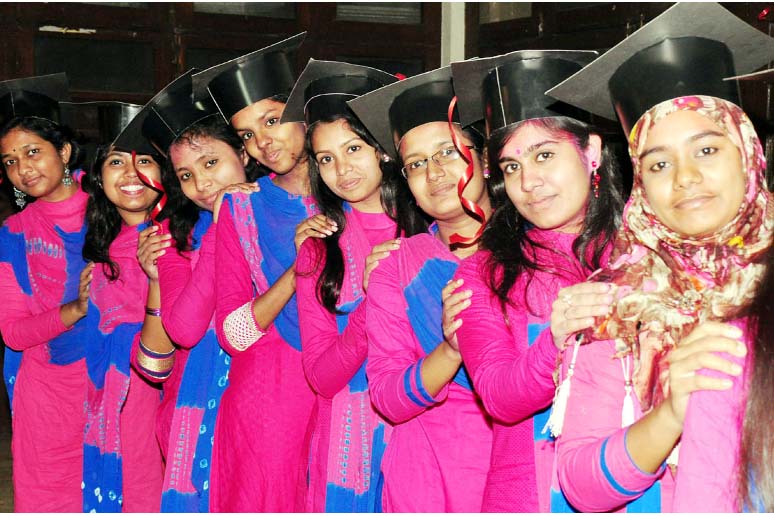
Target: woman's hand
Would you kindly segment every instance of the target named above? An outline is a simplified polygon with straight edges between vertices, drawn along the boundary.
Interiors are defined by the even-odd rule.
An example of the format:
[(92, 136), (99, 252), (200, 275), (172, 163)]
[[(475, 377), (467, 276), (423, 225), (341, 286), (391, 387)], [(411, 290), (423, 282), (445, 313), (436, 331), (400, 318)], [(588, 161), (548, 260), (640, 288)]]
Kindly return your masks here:
[(165, 249), (172, 245), (172, 237), (168, 234), (160, 234), (157, 226), (153, 225), (140, 232), (138, 243), (137, 257), (141, 267), (151, 281), (158, 281), (158, 269), (156, 264), (159, 257), (165, 254)]
[(715, 378), (697, 374), (698, 370), (706, 368), (736, 377), (743, 373), (740, 365), (719, 356), (718, 353), (724, 352), (737, 357), (744, 357), (748, 351), (746, 345), (740, 340), (743, 334), (740, 329), (732, 325), (716, 322), (706, 322), (699, 325), (672, 350), (666, 357), (669, 364), (669, 385), (670, 393), (664, 403), (676, 424), (682, 429), (690, 393), (700, 390), (729, 390), (734, 382), (729, 378)]
[(396, 239), (386, 241), (373, 247), (371, 252), (366, 259), (365, 264), (363, 282), (363, 290), (367, 292), (370, 275), (378, 265), (379, 261), (389, 256), (392, 251), (399, 249), (401, 240), (402, 239), (398, 238)]
[(337, 224), (320, 213), (306, 219), (297, 226), (294, 240), (297, 254), (306, 239), (310, 237), (317, 238), (325, 238), (331, 235), (338, 230)]
[(74, 300), (64, 304), (60, 308), (60, 318), (66, 327), (71, 327), (87, 314), (90, 295), (90, 285), (93, 275), (93, 270), (95, 265), (93, 262), (89, 262), (80, 273), (79, 280), (79, 284), (78, 297)]
[(221, 189), (213, 205), (213, 222), (217, 223), (219, 213), (223, 200), (224, 195), (228, 193), (244, 193), (249, 194), (260, 191), (260, 186), (256, 183), (237, 183)]
[(550, 325), (555, 346), (561, 351), (567, 346), (573, 334), (593, 326), (595, 317), (606, 315), (613, 301), (612, 288), (610, 284), (597, 282), (584, 282), (559, 290), (557, 299), (553, 302)]
[(93, 276), (94, 262), (89, 262), (80, 273), (79, 282), (79, 288), (78, 299), (76, 300), (78, 312), (81, 316), (85, 316), (88, 310), (88, 304), (90, 296), (90, 286)]
[(453, 350), (459, 352), (459, 347), (456, 336), (456, 332), (463, 323), (462, 319), (456, 319), (457, 315), (470, 306), (471, 302), (472, 290), (467, 290), (455, 292), (463, 283), (462, 279), (449, 281), (442, 291), (443, 309), (442, 326), (445, 339)]

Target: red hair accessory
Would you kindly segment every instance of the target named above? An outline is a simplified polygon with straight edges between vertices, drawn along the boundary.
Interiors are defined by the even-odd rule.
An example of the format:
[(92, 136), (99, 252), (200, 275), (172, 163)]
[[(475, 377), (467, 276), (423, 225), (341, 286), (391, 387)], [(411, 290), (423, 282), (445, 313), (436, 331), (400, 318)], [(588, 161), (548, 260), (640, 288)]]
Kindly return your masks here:
[(482, 208), (477, 204), (464, 197), (463, 192), (466, 187), (473, 177), (473, 172), (474, 168), (472, 155), (467, 146), (460, 144), (458, 137), (453, 126), (453, 112), (457, 102), (456, 95), (450, 102), (447, 115), (449, 128), (451, 135), (453, 144), (463, 157), (467, 164), (467, 167), (464, 174), (460, 179), (457, 185), (457, 190), (460, 201), (464, 209), (472, 216), (481, 222), (481, 225), (473, 237), (466, 237), (457, 233), (450, 236), (450, 244), (471, 244), (477, 242), (483, 232), (486, 220), (486, 216)]
[(407, 76), (399, 72), (397, 73), (395, 73), (394, 76), (400, 80), (404, 80), (408, 77)]
[(132, 164), (139, 178), (145, 185), (161, 194), (159, 199), (150, 212), (150, 218), (154, 226), (156, 226), (160, 231), (161, 225), (157, 219), (158, 216), (165, 206), (167, 202), (167, 198), (165, 190), (162, 184), (146, 175), (139, 170), (136, 164), (136, 158), (137, 154), (134, 150), (131, 152), (132, 158)]

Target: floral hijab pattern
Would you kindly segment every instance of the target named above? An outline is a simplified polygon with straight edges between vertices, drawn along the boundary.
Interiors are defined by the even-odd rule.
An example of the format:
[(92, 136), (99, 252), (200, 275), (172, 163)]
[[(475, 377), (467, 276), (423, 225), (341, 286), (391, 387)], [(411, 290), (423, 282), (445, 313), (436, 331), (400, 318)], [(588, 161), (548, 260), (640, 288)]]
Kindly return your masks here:
[[(739, 107), (725, 100), (707, 96), (686, 96), (662, 102), (645, 113), (633, 128), (629, 138), (629, 150), (634, 170), (633, 188), (623, 213), (623, 222), (608, 266), (592, 275), (589, 281), (605, 281), (617, 285), (613, 307), (609, 315), (596, 321), (595, 329), (585, 332), (586, 341), (616, 339), (616, 357), (634, 356), (633, 386), (644, 411), (659, 404), (669, 392), (667, 353), (700, 323), (710, 320), (727, 321), (737, 317), (741, 309), (751, 301), (765, 268), (763, 258), (772, 241), (774, 226), (774, 199), (765, 185), (765, 160), (761, 144), (749, 119)], [(645, 195), (639, 159), (653, 125), (668, 115), (680, 110), (691, 110), (709, 118), (722, 129), (739, 150), (746, 178), (746, 193), (737, 215), (725, 226), (712, 235), (700, 238), (686, 238), (667, 227), (656, 216)]]

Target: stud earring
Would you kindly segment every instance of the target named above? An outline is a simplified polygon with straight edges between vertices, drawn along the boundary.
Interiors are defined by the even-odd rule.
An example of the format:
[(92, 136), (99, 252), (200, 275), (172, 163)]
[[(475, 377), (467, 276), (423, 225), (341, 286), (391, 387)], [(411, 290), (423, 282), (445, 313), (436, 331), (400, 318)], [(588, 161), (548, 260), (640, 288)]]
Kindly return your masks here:
[(23, 209), (26, 204), (26, 198), (24, 192), (20, 191), (15, 187), (12, 189), (14, 190), (15, 200), (16, 205), (21, 209), (22, 207)]
[(70, 171), (68, 167), (66, 165), (64, 169), (64, 174), (62, 180), (62, 184), (68, 187), (72, 185), (73, 183), (73, 179)]

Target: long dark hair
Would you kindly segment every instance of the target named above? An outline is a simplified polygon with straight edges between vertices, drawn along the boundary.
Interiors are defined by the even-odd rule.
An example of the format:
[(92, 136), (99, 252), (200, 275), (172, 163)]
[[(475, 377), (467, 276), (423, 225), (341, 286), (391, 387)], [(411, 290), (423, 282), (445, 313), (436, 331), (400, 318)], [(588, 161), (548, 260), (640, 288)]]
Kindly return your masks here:
[(774, 512), (774, 429), (774, 413), (771, 409), (771, 399), (774, 394), (774, 327), (774, 248), (770, 248), (767, 257), (767, 269), (760, 283), (755, 297), (748, 310), (748, 333), (752, 338), (752, 348), (747, 357), (748, 369), (751, 364), (742, 434), (738, 471), (740, 508), (745, 511)]
[[(495, 200), (494, 212), (482, 236), (482, 247), (492, 252), (485, 263), (488, 286), (498, 296), (503, 314), (507, 304), (511, 303), (509, 293), (520, 274), (529, 271), (541, 270), (541, 265), (534, 260), (536, 248), (544, 248), (528, 236), (529, 224), (504, 193), (504, 175), (498, 164), (501, 150), (517, 129), (522, 126), (523, 122), (492, 134), (487, 144), (490, 177), (489, 181), (498, 193)], [(590, 193), (588, 206), (580, 233), (573, 243), (573, 252), (585, 268), (595, 269), (601, 266), (600, 262), (606, 247), (614, 238), (620, 222), (624, 203), (621, 181), (615, 156), (609, 148), (604, 145), (598, 172), (600, 178), (598, 198)], [(552, 132), (562, 132), (570, 134), (579, 149), (587, 149), (591, 134), (600, 134), (587, 124), (568, 117), (551, 117), (531, 120), (527, 123), (536, 124)]]
[[(120, 273), (120, 267), (109, 257), (109, 247), (121, 231), (122, 219), (116, 207), (108, 198), (104, 192), (101, 180), (103, 166), (111, 149), (110, 145), (103, 145), (98, 148), (91, 169), (83, 178), (82, 187), (89, 196), (86, 211), (87, 229), (82, 253), (85, 260), (103, 264), (106, 276), (111, 281), (118, 280)], [(152, 155), (162, 169), (165, 163), (161, 156)]]
[[(200, 209), (196, 204), (185, 196), (182, 190), (171, 159), (168, 159), (162, 168), (162, 183), (167, 194), (167, 205), (160, 216), (161, 220), (169, 218), (169, 230), (176, 243), (176, 248), (179, 253), (190, 249), (189, 239), (192, 229), (199, 219)], [(210, 138), (224, 142), (231, 147), (238, 156), (244, 151), (243, 141), (233, 128), (224, 122), (220, 115), (212, 115), (201, 120), (192, 125), (176, 138), (170, 147), (182, 143), (190, 144), (195, 140), (201, 138)], [(262, 175), (259, 168), (253, 160), (249, 160), (245, 168), (247, 182), (252, 182)]]
[[(59, 153), (68, 142), (71, 147), (70, 157), (66, 166), (71, 170), (77, 169), (85, 156), (85, 151), (76, 139), (75, 134), (68, 126), (59, 124), (50, 120), (33, 116), (15, 117), (4, 124), (0, 129), (0, 140), (13, 130), (17, 129), (32, 133), (52, 144)], [(25, 194), (25, 202), (29, 204), (36, 199)], [(7, 177), (7, 172), (4, 164), (0, 164), (4, 173)]]
[[(316, 286), (318, 301), (332, 314), (342, 314), (336, 307), (344, 277), (344, 258), (339, 242), (346, 224), (342, 199), (333, 193), (322, 179), (314, 154), (312, 143), (312, 136), (318, 123), (331, 123), (341, 119), (361, 139), (384, 156), (383, 151), (375, 140), (352, 114), (338, 114), (318, 121), (309, 127), (306, 137), (306, 152), (309, 157), (309, 170), (312, 194), (316, 200), (321, 213), (338, 224), (338, 231), (321, 241), (315, 240), (320, 246), (324, 246), (325, 262)], [(379, 160), (382, 177), (380, 189), (382, 207), (387, 215), (397, 224), (395, 238), (402, 234), (408, 237), (427, 231), (427, 223), (417, 207), (412, 195), (395, 162)], [(321, 256), (318, 252), (318, 267)]]

